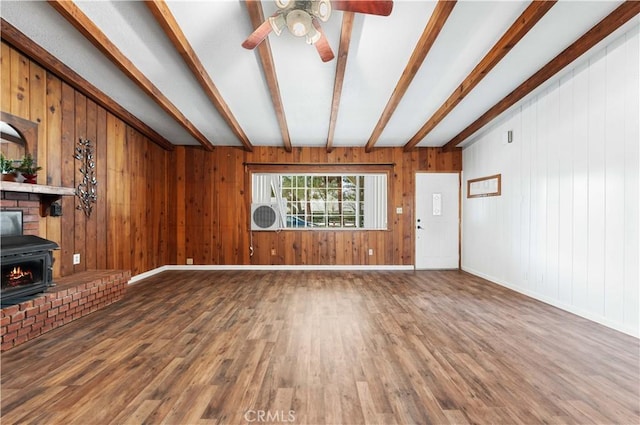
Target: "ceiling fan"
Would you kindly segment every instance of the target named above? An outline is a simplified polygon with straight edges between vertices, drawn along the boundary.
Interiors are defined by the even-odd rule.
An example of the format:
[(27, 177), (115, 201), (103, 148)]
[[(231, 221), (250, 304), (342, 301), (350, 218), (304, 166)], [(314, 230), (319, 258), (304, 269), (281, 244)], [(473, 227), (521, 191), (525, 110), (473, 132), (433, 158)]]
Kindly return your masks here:
[(279, 10), (261, 24), (241, 45), (247, 49), (253, 49), (263, 41), (272, 31), (279, 35), (286, 26), (294, 36), (306, 38), (307, 44), (314, 44), (323, 62), (330, 61), (335, 57), (322, 29), (319, 21), (325, 22), (329, 19), (332, 9), (351, 12), (387, 16), (391, 13), (393, 6), (393, 0), (303, 0), (274, 0)]

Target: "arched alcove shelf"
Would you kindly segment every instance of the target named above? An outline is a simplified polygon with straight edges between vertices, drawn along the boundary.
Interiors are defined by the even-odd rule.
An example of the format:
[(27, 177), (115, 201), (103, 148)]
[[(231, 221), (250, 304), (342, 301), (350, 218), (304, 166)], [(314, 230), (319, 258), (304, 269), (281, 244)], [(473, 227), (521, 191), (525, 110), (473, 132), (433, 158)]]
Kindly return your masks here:
[[(0, 114), (0, 120), (10, 126), (16, 133), (6, 134), (2, 131), (2, 138), (11, 142), (16, 143), (24, 148), (24, 153), (30, 153), (37, 165), (38, 157), (37, 158), (38, 135), (38, 124), (3, 111)], [(61, 196), (75, 196), (75, 188), (21, 183), (16, 182), (2, 181), (0, 184), (0, 191), (5, 192), (14, 192), (34, 194), (38, 195), (40, 202), (40, 214), (43, 218), (48, 215), (52, 203), (60, 199)]]
[[(38, 158), (37, 152), (38, 142), (38, 124), (36, 123), (3, 111), (0, 114), (0, 120), (13, 128), (19, 134), (22, 144), (24, 145), (25, 153), (30, 153), (37, 164)], [(5, 139), (20, 144), (20, 140), (15, 140), (15, 136), (9, 135)]]

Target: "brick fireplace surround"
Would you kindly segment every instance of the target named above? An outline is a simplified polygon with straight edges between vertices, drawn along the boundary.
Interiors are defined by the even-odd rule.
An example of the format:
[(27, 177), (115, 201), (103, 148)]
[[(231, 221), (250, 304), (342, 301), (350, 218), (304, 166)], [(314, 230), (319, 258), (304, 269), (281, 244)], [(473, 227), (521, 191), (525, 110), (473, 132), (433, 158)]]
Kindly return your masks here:
[[(54, 279), (55, 286), (50, 288), (44, 293), (35, 295), (28, 300), (15, 305), (0, 309), (0, 351), (6, 351), (38, 336), (109, 305), (123, 298), (132, 273), (127, 270), (93, 270)], [(0, 208), (4, 210), (23, 210), (23, 234), (39, 236), (40, 195), (31, 193), (0, 191)]]

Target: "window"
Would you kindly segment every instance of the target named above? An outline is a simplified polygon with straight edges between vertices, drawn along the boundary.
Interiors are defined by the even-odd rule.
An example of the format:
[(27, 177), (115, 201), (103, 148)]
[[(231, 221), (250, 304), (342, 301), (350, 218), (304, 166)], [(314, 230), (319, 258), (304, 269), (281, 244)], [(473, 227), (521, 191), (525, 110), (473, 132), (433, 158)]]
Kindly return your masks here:
[(254, 173), (252, 181), (252, 194), (254, 203), (268, 203), (278, 210), (281, 228), (292, 229), (387, 229), (387, 175), (378, 173), (374, 174), (318, 174), (280, 173)]

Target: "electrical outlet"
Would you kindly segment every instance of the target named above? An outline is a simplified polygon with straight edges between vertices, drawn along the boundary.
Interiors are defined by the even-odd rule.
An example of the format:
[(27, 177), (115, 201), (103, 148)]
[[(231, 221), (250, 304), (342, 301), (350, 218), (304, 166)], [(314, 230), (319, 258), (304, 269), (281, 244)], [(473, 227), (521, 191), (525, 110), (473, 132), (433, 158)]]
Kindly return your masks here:
[(368, 255), (371, 256), (374, 254), (374, 250), (370, 248), (368, 251)]
[(189, 265), (193, 265), (193, 258), (187, 258), (186, 260), (186, 264)]
[(74, 253), (73, 256), (73, 264), (75, 265), (80, 264), (81, 259), (80, 254), (81, 253)]
[(274, 256), (276, 255), (276, 249), (271, 249), (271, 255)]

